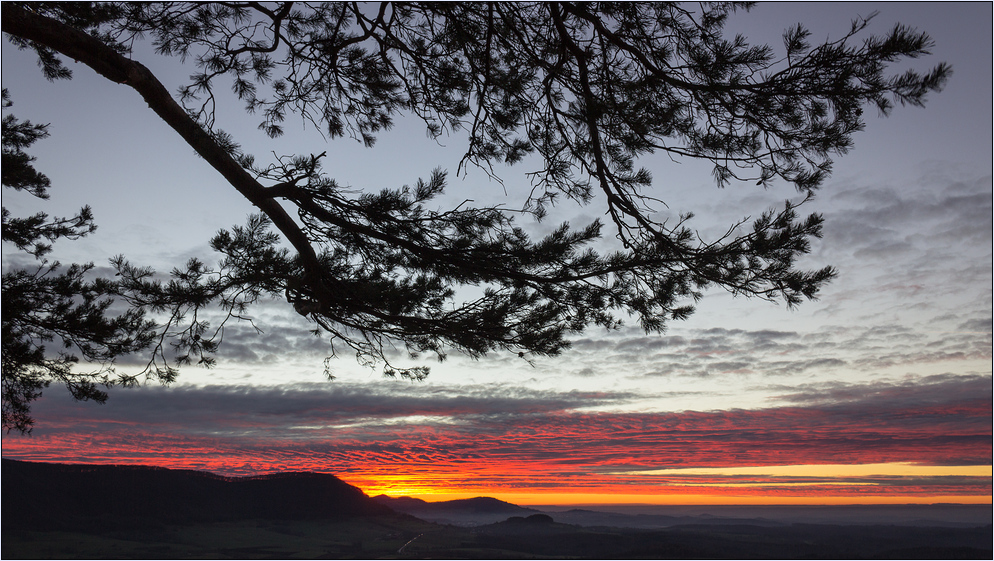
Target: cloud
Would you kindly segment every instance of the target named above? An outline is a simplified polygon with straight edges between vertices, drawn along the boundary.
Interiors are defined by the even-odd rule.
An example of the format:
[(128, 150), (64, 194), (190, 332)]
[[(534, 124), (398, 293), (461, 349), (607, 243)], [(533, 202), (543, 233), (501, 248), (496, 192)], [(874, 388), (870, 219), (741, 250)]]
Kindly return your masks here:
[(785, 388), (789, 392), (772, 397), (771, 400), (797, 404), (830, 404), (854, 403), (862, 405), (869, 401), (880, 400), (885, 401), (891, 406), (914, 407), (930, 403), (963, 402), (975, 399), (984, 399), (991, 400), (992, 388), (990, 375), (963, 375), (944, 374), (919, 377), (913, 377), (897, 383), (880, 381), (861, 383), (825, 382), (806, 384)]
[(917, 248), (929, 240), (946, 241), (979, 240), (990, 239), (992, 219), (991, 176), (975, 177), (957, 177), (953, 170), (937, 170), (932, 173), (925, 173), (917, 186), (864, 186), (835, 192), (828, 196), (833, 206), (840, 207), (826, 215), (826, 237), (847, 242), (843, 247), (855, 247), (857, 251), (866, 250), (884, 241), (900, 245), (903, 241)]
[(248, 432), (267, 430), (279, 431), (294, 426), (341, 426), (378, 420), (389, 422), (396, 419), (416, 417), (450, 422), (467, 416), (495, 418), (517, 415), (546, 414), (589, 407), (623, 403), (637, 396), (622, 392), (562, 392), (531, 390), (500, 385), (438, 387), (384, 379), (379, 385), (330, 382), (326, 384), (296, 384), (288, 386), (205, 386), (147, 387), (117, 390), (106, 404), (98, 407), (90, 403), (71, 402), (64, 392), (52, 391), (37, 402), (33, 414), (45, 422), (38, 432), (76, 430), (82, 423), (124, 423), (130, 426), (159, 427), (178, 433), (216, 433), (239, 427)]
[(712, 328), (704, 329), (672, 328), (673, 335), (654, 339), (634, 330), (623, 331), (616, 337), (598, 341), (596, 346), (585, 344), (574, 349), (563, 363), (551, 362), (542, 368), (559, 369), (562, 374), (586, 377), (601, 373), (623, 372), (633, 379), (668, 377), (678, 378), (771, 377), (859, 375), (872, 378), (886, 375), (896, 367), (907, 368), (910, 373), (926, 374), (938, 368), (951, 371), (981, 370), (991, 360), (991, 334), (984, 330), (986, 319), (965, 320), (960, 315), (934, 323), (931, 331), (898, 324), (876, 324), (839, 326), (825, 325), (806, 332)]
[(565, 375), (589, 376), (593, 373), (623, 372), (632, 378), (684, 377), (689, 378), (827, 376), (859, 376), (871, 378), (893, 375), (893, 368), (904, 368), (910, 374), (926, 374), (941, 370), (954, 372), (985, 371), (991, 359), (992, 339), (990, 314), (981, 307), (934, 317), (926, 324), (898, 322), (887, 316), (863, 322), (843, 324), (797, 324), (797, 329), (696, 328), (676, 323), (665, 336), (647, 336), (637, 328), (624, 328), (600, 340), (582, 340), (563, 361), (547, 361), (543, 368), (558, 369)]
[(989, 317), (972, 319), (962, 322), (957, 329), (970, 333), (991, 334), (992, 332), (992, 323), (994, 323), (994, 318), (987, 316)]
[(284, 361), (289, 356), (319, 361), (323, 358), (332, 354), (333, 349), (327, 336), (317, 336), (311, 332), (312, 327), (303, 318), (287, 313), (288, 306), (283, 302), (269, 303), (271, 309), (265, 318), (255, 321), (255, 326), (246, 322), (233, 322), (225, 326), (222, 343), (218, 353), (218, 359), (243, 364), (271, 364)]
[(924, 303), (929, 299), (963, 290), (979, 288), (989, 294), (991, 273), (992, 192), (991, 177), (961, 177), (953, 169), (936, 169), (923, 173), (919, 185), (885, 186), (860, 186), (827, 195), (825, 236), (819, 259), (840, 266), (843, 276), (835, 284), (851, 284), (857, 276), (873, 276), (876, 299), (889, 292), (909, 296)]
[[(989, 465), (991, 454), (991, 376), (938, 375), (886, 383), (845, 384), (840, 382), (813, 384), (781, 392), (775, 407), (747, 410), (663, 412), (590, 409), (625, 404), (632, 394), (539, 391), (503, 386), (440, 387), (412, 386), (416, 391), (343, 385), (334, 389), (305, 386), (286, 388), (147, 388), (119, 395), (105, 406), (67, 404), (64, 398), (44, 398), (35, 412), (48, 416), (32, 437), (4, 437), (4, 457), (38, 460), (152, 464), (212, 470), (231, 475), (287, 470), (308, 470), (338, 473), (367, 488), (385, 485), (432, 487), (544, 489), (587, 489), (626, 486), (633, 492), (661, 492), (642, 476), (616, 473), (664, 468), (909, 463), (940, 466)], [(904, 479), (846, 479), (852, 487), (898, 485), (909, 494), (989, 494), (990, 481), (973, 478)], [(772, 492), (774, 481), (755, 481), (752, 487)], [(729, 479), (697, 480), (695, 485), (729, 483)], [(817, 487), (786, 486), (791, 492), (808, 493)], [(824, 483), (838, 491), (838, 482)]]

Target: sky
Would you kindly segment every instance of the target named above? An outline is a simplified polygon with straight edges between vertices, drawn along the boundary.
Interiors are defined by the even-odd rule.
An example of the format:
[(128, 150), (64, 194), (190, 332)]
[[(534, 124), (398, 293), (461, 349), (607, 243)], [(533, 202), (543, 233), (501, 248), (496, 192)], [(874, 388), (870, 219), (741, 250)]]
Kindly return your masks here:
[[(690, 319), (671, 323), (664, 334), (645, 334), (634, 321), (616, 331), (587, 330), (561, 356), (528, 362), (498, 353), (478, 360), (452, 355), (444, 363), (408, 361), (397, 352), (399, 365), (431, 365), (431, 376), (421, 384), (386, 378), (344, 354), (330, 361), (333, 382), (322, 374), (330, 345), (284, 302), (265, 302), (250, 313), (263, 333), (243, 323), (226, 329), (216, 369), (183, 368), (176, 384), (112, 390), (107, 404), (73, 402), (64, 389), (52, 386), (34, 406), (34, 432), (3, 435), (3, 458), (56, 462), (138, 464), (205, 470), (235, 476), (291, 471), (331, 472), (371, 494), (409, 495), (434, 500), (487, 495), (522, 504), (834, 504), (992, 502), (992, 97), (992, 5), (988, 3), (767, 3), (732, 18), (727, 29), (776, 45), (783, 30), (800, 20), (813, 30), (813, 39), (840, 36), (855, 16), (880, 11), (869, 31), (883, 34), (897, 21), (927, 31), (936, 41), (932, 57), (896, 66), (924, 69), (946, 60), (955, 72), (944, 91), (931, 96), (925, 108), (897, 107), (887, 119), (867, 110), (867, 126), (806, 210), (825, 215), (825, 234), (802, 263), (808, 270), (835, 265), (840, 275), (812, 302), (793, 308), (711, 291)], [(46, 83), (30, 55), (3, 42), (1, 75), (19, 118), (51, 123), (51, 136), (32, 147), (39, 169), (52, 178), (51, 201), (4, 192), (3, 204), (17, 216), (41, 210), (63, 216), (91, 204), (100, 230), (86, 239), (57, 244), (54, 257), (65, 262), (94, 261), (103, 271), (114, 254), (165, 271), (193, 256), (212, 258), (207, 242), (217, 230), (242, 223), (253, 209), (143, 104), (137, 94), (71, 62), (74, 80)], [(476, 168), (456, 176), (463, 141), (455, 136), (431, 142), (417, 121), (403, 120), (371, 149), (344, 138), (328, 143), (312, 129), (302, 127), (276, 143), (267, 140), (236, 103), (219, 109), (219, 124), (255, 155), (329, 152), (324, 169), (341, 184), (370, 191), (410, 184), (439, 166), (451, 173), (442, 207), (471, 198), (476, 204), (519, 203), (527, 189), (524, 166), (500, 170), (503, 186)], [(651, 155), (639, 161), (654, 174), (653, 193), (675, 213), (694, 211), (693, 228), (713, 239), (732, 223), (798, 196), (790, 185), (715, 187), (704, 164)], [(134, 54), (174, 92), (191, 70), (140, 48)], [(567, 220), (579, 226), (601, 215), (596, 199), (590, 207), (562, 205), (545, 222), (524, 224), (537, 234)], [(26, 262), (4, 244), (3, 269)], [(133, 360), (120, 363), (122, 369), (141, 367)]]

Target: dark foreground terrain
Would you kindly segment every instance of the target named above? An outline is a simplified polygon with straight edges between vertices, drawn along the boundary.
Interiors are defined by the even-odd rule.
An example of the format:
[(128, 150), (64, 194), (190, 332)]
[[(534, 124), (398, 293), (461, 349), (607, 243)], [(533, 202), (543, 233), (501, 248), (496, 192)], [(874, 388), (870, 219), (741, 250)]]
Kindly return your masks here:
[(764, 558), (991, 559), (991, 524), (969, 527), (815, 524), (790, 524), (761, 519), (684, 518), (664, 527), (634, 528), (564, 524), (554, 518), (567, 513), (543, 513), (490, 499), (464, 501), (429, 508), (454, 518), (459, 512), (504, 517), (500, 522), (466, 526), (433, 523), (396, 511), (425, 505), (382, 498), (376, 501), (330, 475), (290, 474), (258, 478), (224, 478), (200, 472), (129, 467), (40, 464), (3, 460), (2, 558), (32, 558), (240, 558), (616, 558)]

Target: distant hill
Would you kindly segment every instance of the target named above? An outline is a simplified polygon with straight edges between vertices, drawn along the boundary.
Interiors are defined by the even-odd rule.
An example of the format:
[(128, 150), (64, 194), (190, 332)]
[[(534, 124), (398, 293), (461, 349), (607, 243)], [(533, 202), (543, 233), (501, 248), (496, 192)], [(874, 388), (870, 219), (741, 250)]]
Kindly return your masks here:
[(488, 497), (483, 497), (435, 502), (427, 502), (413, 497), (391, 497), (384, 495), (377, 495), (373, 500), (398, 512), (405, 513), (430, 522), (468, 526), (484, 525), (504, 521), (513, 516), (524, 517), (541, 513), (540, 511), (516, 505)]
[(97, 528), (112, 524), (118, 527), (139, 526), (150, 522), (167, 523), (200, 523), (258, 518), (291, 520), (322, 519), (389, 514), (393, 512), (390, 508), (372, 500), (359, 489), (331, 475), (311, 473), (283, 473), (264, 476), (232, 478), (201, 471), (168, 469), (146, 466), (95, 465), (39, 463), (2, 459), (2, 478), (3, 528), (48, 529), (80, 529)]
[(693, 525), (725, 526), (736, 525), (779, 527), (800, 523), (837, 525), (892, 525), (923, 527), (971, 528), (992, 524), (991, 505), (957, 504), (861, 505), (649, 505), (604, 505), (605, 511), (550, 506), (524, 507), (486, 497), (448, 501), (430, 502), (415, 498), (378, 495), (374, 500), (395, 510), (431, 522), (461, 526), (479, 526), (501, 522), (511, 517), (526, 517), (540, 513), (550, 515), (556, 522), (587, 527), (604, 527), (649, 529)]
[(557, 522), (589, 527), (596, 526), (607, 526), (623, 528), (659, 528), (687, 524), (746, 524), (778, 526), (784, 523), (761, 519), (732, 517), (651, 515), (647, 514), (634, 515), (578, 509), (559, 511), (545, 511), (516, 505), (488, 497), (432, 502), (410, 497), (390, 497), (386, 495), (377, 495), (374, 500), (395, 510), (427, 521), (462, 526), (478, 526), (492, 524), (514, 518), (531, 518), (537, 515), (548, 515)]

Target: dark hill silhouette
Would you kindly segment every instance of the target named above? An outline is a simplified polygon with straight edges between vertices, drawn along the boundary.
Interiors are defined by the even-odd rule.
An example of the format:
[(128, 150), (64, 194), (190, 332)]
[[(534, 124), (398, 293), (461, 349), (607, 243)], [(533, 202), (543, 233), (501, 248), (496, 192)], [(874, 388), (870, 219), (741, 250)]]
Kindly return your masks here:
[(421, 499), (407, 496), (397, 497), (391, 497), (383, 494), (372, 497), (373, 500), (402, 512), (407, 511), (404, 509), (414, 509), (431, 508), (430, 505), (439, 503), (429, 503)]
[(514, 524), (537, 525), (542, 526), (552, 524), (554, 523), (554, 519), (547, 514), (541, 513), (539, 514), (534, 514), (527, 517), (514, 516), (507, 519), (503, 524)]
[(93, 528), (108, 524), (131, 526), (149, 523), (201, 523), (258, 518), (291, 520), (335, 518), (389, 514), (393, 511), (369, 498), (359, 489), (331, 475), (312, 473), (285, 473), (262, 476), (233, 478), (200, 471), (170, 469), (147, 466), (94, 465), (38, 463), (2, 459), (3, 528), (50, 529)]
[(413, 497), (391, 497), (384, 495), (378, 495), (372, 499), (396, 511), (408, 514), (427, 521), (460, 525), (471, 525), (490, 524), (505, 520), (511, 516), (527, 516), (539, 513), (537, 510), (508, 503), (494, 498), (484, 497), (437, 502), (427, 502)]
[[(445, 506), (448, 509), (455, 509), (473, 513), (490, 514), (507, 514), (525, 512), (538, 512), (531, 509), (489, 497), (477, 497), (475, 498), (446, 501)], [(424, 503), (427, 505), (438, 505), (442, 503)]]

